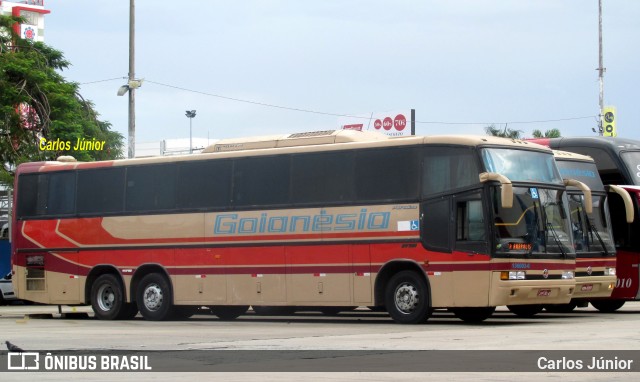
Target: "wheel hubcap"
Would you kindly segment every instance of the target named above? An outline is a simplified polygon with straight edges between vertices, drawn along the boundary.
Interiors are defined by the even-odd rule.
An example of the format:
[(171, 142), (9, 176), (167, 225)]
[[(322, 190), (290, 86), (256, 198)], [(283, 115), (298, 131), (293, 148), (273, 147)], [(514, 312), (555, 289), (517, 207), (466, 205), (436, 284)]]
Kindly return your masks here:
[(420, 297), (416, 286), (409, 283), (403, 283), (396, 288), (395, 295), (395, 303), (396, 307), (401, 313), (406, 314), (410, 314), (414, 312), (420, 302)]
[(152, 311), (158, 310), (162, 306), (163, 300), (163, 293), (161, 288), (157, 284), (148, 285), (144, 292), (143, 298), (145, 307), (149, 310)]
[(113, 308), (115, 300), (115, 294), (111, 286), (107, 285), (103, 285), (105, 286), (100, 287), (98, 291), (98, 304), (101, 310), (105, 311), (109, 311)]

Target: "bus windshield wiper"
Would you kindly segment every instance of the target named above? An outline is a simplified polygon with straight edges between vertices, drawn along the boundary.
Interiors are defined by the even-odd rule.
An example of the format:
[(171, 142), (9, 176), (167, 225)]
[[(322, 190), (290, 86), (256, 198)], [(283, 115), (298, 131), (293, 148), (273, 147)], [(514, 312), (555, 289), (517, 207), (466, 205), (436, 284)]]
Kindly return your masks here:
[(609, 256), (609, 253), (603, 240), (589, 217), (588, 216), (586, 220), (589, 231), (589, 232), (595, 234), (600, 244), (605, 255), (605, 256)]
[(558, 235), (553, 226), (551, 222), (547, 222), (547, 226), (552, 234), (554, 240), (558, 246), (559, 249), (563, 256), (564, 257), (566, 257), (566, 253), (560, 240)]
[(535, 247), (534, 243), (538, 241), (539, 237), (539, 231), (540, 233), (539, 225), (540, 215), (538, 214), (538, 210), (536, 207), (536, 203), (534, 202), (532, 207), (533, 207), (535, 223), (534, 231), (534, 235), (532, 235), (531, 240), (531, 247), (529, 251), (529, 255), (532, 255)]

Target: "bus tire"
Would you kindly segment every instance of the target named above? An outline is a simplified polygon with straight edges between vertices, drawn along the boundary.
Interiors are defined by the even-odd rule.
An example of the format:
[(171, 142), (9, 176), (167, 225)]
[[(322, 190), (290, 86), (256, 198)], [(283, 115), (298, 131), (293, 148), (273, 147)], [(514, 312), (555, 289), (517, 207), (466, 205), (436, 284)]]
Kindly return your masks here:
[(612, 299), (610, 300), (597, 300), (591, 301), (592, 306), (602, 313), (613, 313), (619, 309), (625, 304), (625, 300)]
[(397, 273), (391, 277), (386, 287), (385, 294), (385, 305), (389, 314), (395, 322), (403, 324), (418, 324), (427, 321), (431, 313), (429, 293), (427, 283), (420, 275), (413, 271), (406, 270)]
[(137, 300), (138, 308), (141, 314), (146, 320), (159, 321), (168, 319), (172, 310), (172, 294), (169, 283), (164, 276), (158, 273), (150, 273), (142, 278), (137, 289)]
[(127, 305), (124, 296), (123, 289), (119, 280), (115, 275), (109, 274), (103, 274), (96, 279), (91, 288), (91, 304), (96, 318), (103, 320), (113, 320), (122, 319), (123, 315), (127, 312)]
[(493, 315), (495, 311), (496, 307), (466, 307), (462, 308), (452, 308), (451, 310), (457, 318), (467, 323), (478, 323), (484, 321)]
[(210, 309), (212, 314), (216, 315), (220, 320), (227, 321), (233, 320), (247, 312), (250, 306), (211, 306)]
[(544, 308), (544, 305), (534, 304), (528, 305), (508, 305), (507, 308), (513, 313), (522, 318), (530, 318), (541, 312)]

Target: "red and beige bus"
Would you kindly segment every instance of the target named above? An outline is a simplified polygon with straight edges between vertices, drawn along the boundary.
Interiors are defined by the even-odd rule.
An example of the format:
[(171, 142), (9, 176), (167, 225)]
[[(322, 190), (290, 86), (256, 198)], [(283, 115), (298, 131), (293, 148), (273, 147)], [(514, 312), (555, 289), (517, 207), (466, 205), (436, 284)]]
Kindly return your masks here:
[(640, 200), (640, 141), (622, 138), (606, 137), (565, 137), (552, 139), (537, 139), (533, 141), (555, 149), (564, 150), (590, 156), (594, 159), (600, 176), (604, 184), (610, 187), (618, 186), (630, 194), (635, 217), (631, 222), (627, 206), (628, 202), (621, 195), (609, 192), (608, 201), (617, 256), (616, 269), (617, 280), (611, 298), (592, 301), (592, 305), (602, 312), (613, 312), (623, 306), (626, 301), (635, 301), (640, 300), (640, 237), (640, 217), (638, 217)]
[[(572, 302), (568, 304), (547, 306), (547, 310), (558, 312), (567, 312), (572, 310), (577, 306), (585, 306), (590, 302), (597, 307), (601, 302), (609, 299), (613, 291), (616, 281), (616, 250), (612, 232), (609, 208), (607, 201), (608, 193), (616, 194), (623, 200), (625, 211), (625, 220), (629, 223), (633, 222), (634, 216), (634, 210), (630, 194), (625, 190), (616, 186), (604, 186), (598, 174), (596, 165), (591, 157), (579, 154), (562, 151), (553, 150), (561, 176), (578, 180), (590, 188), (592, 195), (592, 201), (585, 200), (581, 191), (573, 187), (568, 188), (570, 214), (577, 260), (576, 275), (576, 289)], [(587, 213), (586, 208), (587, 203), (592, 203), (592, 213)]]
[(222, 319), (233, 319), (246, 312), (249, 306), (384, 307), (397, 323), (423, 323), (435, 308), (448, 308), (465, 321), (481, 321), (491, 316), (496, 306), (526, 304), (566, 304), (573, 298), (575, 261), (566, 190), (550, 149), (528, 142), (491, 137), (452, 136), (391, 138), (374, 133), (342, 130), (221, 141), (197, 155), (80, 163), (70, 158), (19, 165), (16, 176), (12, 266), (17, 297), (46, 304), (91, 304), (99, 319), (129, 319), (139, 312), (145, 319), (158, 320), (192, 315), (197, 307), (207, 306)]

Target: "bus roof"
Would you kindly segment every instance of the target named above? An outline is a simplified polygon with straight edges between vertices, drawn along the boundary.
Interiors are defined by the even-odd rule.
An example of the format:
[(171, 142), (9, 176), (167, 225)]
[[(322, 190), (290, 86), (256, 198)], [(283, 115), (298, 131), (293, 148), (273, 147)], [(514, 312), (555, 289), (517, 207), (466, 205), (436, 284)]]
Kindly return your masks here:
[(153, 157), (115, 160), (98, 162), (84, 162), (54, 161), (26, 163), (19, 166), (18, 172), (57, 171), (75, 169), (82, 169), (117, 166), (150, 164), (202, 160), (225, 157), (232, 158), (237, 157), (271, 155), (283, 153), (314, 152), (363, 148), (375, 148), (429, 144), (475, 146), (499, 146), (515, 148), (524, 148), (532, 150), (551, 152), (550, 148), (531, 142), (520, 140), (490, 136), (458, 135), (424, 136), (390, 137), (380, 133), (349, 130), (330, 130), (322, 131), (273, 136), (253, 137), (222, 140), (204, 150), (202, 154)]
[(615, 137), (593, 136), (589, 136), (585, 137), (572, 137), (550, 138), (544, 138), (532, 139), (531, 141), (545, 145), (555, 149), (562, 149), (565, 147), (576, 146), (586, 146), (612, 149), (616, 151), (627, 150), (640, 150), (640, 141), (625, 138)]
[(553, 150), (554, 156), (556, 160), (564, 160), (581, 161), (594, 163), (594, 162), (593, 158), (589, 156), (571, 152), (559, 150)]

